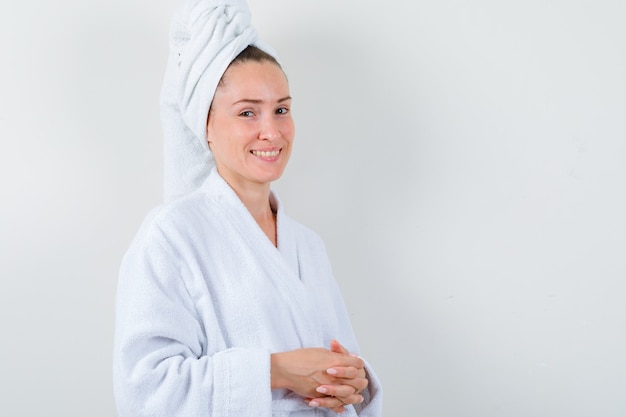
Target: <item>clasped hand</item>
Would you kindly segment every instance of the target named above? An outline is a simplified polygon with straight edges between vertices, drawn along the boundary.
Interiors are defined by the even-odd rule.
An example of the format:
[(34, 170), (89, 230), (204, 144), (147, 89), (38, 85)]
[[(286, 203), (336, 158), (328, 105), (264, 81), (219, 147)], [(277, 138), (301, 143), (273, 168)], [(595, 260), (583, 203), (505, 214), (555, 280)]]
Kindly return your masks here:
[(345, 411), (344, 406), (362, 402), (363, 398), (360, 394), (368, 385), (363, 360), (357, 356), (353, 355), (338, 342), (333, 340), (330, 345), (330, 349), (318, 348), (304, 348), (291, 351), (272, 354), (271, 361), (272, 389), (281, 388), (286, 388), (304, 397), (305, 401), (312, 407), (326, 407), (337, 412)]

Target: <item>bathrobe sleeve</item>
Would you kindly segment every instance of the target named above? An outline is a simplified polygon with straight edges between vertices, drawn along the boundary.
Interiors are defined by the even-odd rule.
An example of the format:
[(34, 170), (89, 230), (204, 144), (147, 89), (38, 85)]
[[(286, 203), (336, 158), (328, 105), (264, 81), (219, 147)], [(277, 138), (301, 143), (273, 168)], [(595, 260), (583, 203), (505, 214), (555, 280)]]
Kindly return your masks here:
[(114, 387), (119, 417), (139, 417), (158, 416), (177, 417), (206, 416), (271, 417), (270, 354), (265, 349), (237, 348), (225, 349), (208, 356), (210, 339), (202, 335), (201, 321), (187, 287), (185, 266), (179, 260), (175, 248), (171, 246), (156, 227), (144, 226), (129, 249), (122, 263), (118, 285), (114, 358)]
[(362, 403), (354, 405), (355, 411), (359, 417), (380, 417), (382, 414), (382, 388), (379, 380), (370, 364), (365, 359), (365, 367), (369, 384), (367, 388), (361, 393), (364, 399)]

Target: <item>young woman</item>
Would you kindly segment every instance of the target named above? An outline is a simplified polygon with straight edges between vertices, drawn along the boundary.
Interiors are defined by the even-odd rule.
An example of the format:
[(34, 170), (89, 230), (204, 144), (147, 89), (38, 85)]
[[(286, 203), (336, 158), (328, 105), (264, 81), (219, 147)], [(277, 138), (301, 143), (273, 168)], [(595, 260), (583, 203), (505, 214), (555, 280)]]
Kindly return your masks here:
[[(236, 38), (245, 38), (224, 70), (218, 69), (219, 77), (203, 115), (196, 117), (205, 122), (202, 138), (214, 161), (201, 184), (150, 213), (123, 260), (118, 286), (114, 370), (114, 384), (119, 416), (326, 416), (339, 412), (349, 416), (381, 416), (382, 398), (379, 382), (365, 361), (356, 355), (358, 347), (321, 239), (311, 231), (288, 217), (269, 185), (282, 174), (290, 156), (294, 135), (289, 86), (285, 75), (274, 56), (257, 47), (255, 36), (246, 38), (246, 25), (235, 21), (239, 13), (248, 11), (241, 1), (192, 1), (183, 13), (188, 20), (213, 30), (208, 39), (215, 38), (215, 29), (237, 22)], [(182, 121), (189, 108), (177, 104)], [(185, 126), (184, 132), (193, 131), (193, 116)], [(183, 37), (194, 43), (193, 35)]]

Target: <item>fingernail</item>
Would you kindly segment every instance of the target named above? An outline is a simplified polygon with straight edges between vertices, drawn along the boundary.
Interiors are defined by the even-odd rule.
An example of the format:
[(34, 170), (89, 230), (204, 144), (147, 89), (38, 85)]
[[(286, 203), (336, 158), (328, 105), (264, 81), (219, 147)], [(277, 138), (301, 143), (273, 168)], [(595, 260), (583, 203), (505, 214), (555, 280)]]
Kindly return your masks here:
[(364, 401), (364, 397), (362, 396), (360, 396), (359, 403), (362, 403)]
[(318, 392), (324, 394), (328, 393), (328, 389), (326, 387), (320, 386), (321, 387), (317, 387), (316, 390)]
[(329, 368), (328, 370), (327, 368), (327, 373), (332, 375), (336, 375), (338, 372), (337, 370), (333, 368)]
[(312, 407), (317, 407), (321, 404), (318, 401), (314, 400), (311, 401), (307, 404)]

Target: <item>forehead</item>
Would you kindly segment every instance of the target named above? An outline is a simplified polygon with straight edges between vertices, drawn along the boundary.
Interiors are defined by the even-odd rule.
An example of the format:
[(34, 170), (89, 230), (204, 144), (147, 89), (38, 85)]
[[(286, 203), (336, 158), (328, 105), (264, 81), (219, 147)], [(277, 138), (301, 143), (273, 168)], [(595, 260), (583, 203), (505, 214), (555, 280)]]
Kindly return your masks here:
[(216, 92), (216, 96), (226, 94), (239, 94), (255, 92), (269, 94), (273, 92), (277, 94), (284, 94), (289, 92), (287, 79), (282, 69), (277, 65), (268, 61), (256, 62), (258, 61), (247, 61), (231, 65), (224, 74)]

